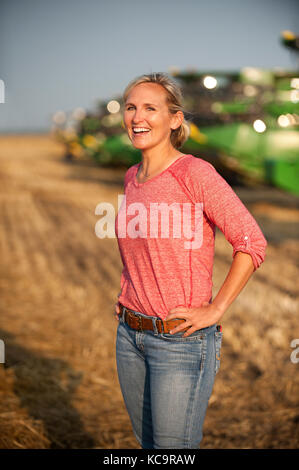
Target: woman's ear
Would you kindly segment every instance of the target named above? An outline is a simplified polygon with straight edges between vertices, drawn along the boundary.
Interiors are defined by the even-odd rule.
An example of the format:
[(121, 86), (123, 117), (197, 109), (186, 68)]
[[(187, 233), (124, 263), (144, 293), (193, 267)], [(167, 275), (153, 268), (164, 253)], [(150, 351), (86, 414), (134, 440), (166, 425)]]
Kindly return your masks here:
[(180, 127), (184, 120), (184, 115), (182, 111), (177, 111), (177, 113), (173, 115), (172, 114), (171, 125), (171, 129), (174, 130)]

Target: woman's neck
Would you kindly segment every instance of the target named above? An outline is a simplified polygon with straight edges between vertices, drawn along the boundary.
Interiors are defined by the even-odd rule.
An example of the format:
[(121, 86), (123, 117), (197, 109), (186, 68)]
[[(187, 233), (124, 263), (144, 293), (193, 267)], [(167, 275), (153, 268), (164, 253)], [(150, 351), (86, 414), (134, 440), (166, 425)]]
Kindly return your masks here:
[(155, 154), (150, 154), (149, 152), (142, 154), (142, 162), (139, 168), (138, 174), (142, 178), (146, 178), (151, 177), (167, 168), (170, 164), (183, 154), (173, 147), (166, 152), (158, 154), (155, 151)]

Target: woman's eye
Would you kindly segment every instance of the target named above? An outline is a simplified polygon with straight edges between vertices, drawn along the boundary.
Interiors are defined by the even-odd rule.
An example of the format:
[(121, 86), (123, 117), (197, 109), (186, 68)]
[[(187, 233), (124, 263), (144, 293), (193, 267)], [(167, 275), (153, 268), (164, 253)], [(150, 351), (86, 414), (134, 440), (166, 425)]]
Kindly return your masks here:
[[(125, 109), (128, 110), (129, 110), (133, 108), (133, 106), (129, 106)], [(151, 107), (146, 108), (154, 111), (155, 109)]]

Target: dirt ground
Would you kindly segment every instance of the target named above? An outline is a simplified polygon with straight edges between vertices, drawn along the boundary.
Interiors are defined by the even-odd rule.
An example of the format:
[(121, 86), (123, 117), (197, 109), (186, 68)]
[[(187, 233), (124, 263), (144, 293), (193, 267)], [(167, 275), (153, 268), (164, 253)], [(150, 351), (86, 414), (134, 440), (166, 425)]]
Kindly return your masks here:
[[(97, 203), (111, 201), (117, 210), (117, 194), (123, 194), (123, 178), (125, 170), (113, 170), (96, 167), (90, 160), (69, 163), (63, 159), (63, 148), (48, 135), (0, 136), (0, 218), (1, 226), (0, 303), (1, 307), (0, 338), (5, 342), (5, 363), (0, 365), (0, 448), (90, 448), (113, 449), (138, 448), (123, 401), (118, 382), (115, 358), (115, 343), (117, 323), (113, 316), (114, 305), (118, 293), (122, 266), (116, 238), (99, 239), (95, 233), (95, 224), (99, 218), (95, 213)], [(299, 448), (299, 362), (291, 362), (291, 341), (299, 337), (298, 311), (299, 199), (278, 190), (261, 188), (233, 188), (255, 217), (268, 241), (266, 260), (256, 272), (223, 317), (223, 341), (221, 363), (208, 409), (201, 448)], [(217, 228), (213, 292), (215, 296), (225, 278), (232, 260), (232, 247)]]

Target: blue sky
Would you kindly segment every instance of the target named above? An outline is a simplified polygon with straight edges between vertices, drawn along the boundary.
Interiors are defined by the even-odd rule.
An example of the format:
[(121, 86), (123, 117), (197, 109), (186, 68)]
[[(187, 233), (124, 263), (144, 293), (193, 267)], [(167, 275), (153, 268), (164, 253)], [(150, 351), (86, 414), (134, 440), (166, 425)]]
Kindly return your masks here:
[(244, 66), (254, 66), (266, 68), (281, 67), (294, 70), (296, 64), (294, 58), (279, 42), (280, 32), (287, 29), (299, 32), (299, 2), (292, 0), (208, 0), (138, 0), (84, 0), (2, 0), (0, 8), (0, 78), (5, 82), (5, 103), (0, 105), (0, 132), (24, 132), (48, 130), (51, 124), (51, 115), (58, 110), (70, 111), (77, 107), (95, 109), (97, 99), (109, 99), (121, 93), (132, 78), (144, 73), (162, 71), (167, 72), (172, 65), (184, 70), (191, 67), (202, 71), (215, 70), (237, 70)]

